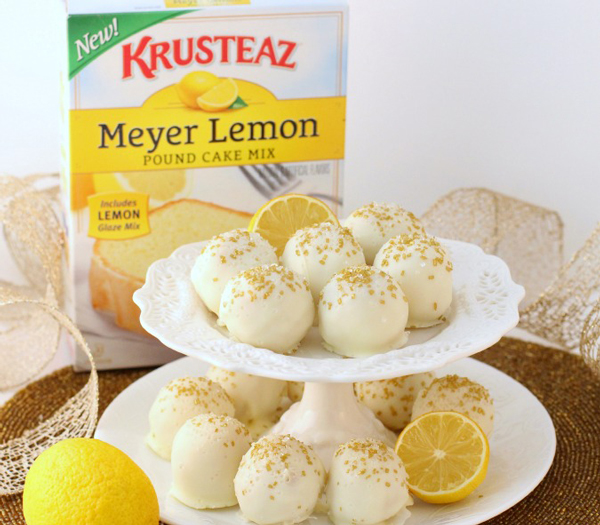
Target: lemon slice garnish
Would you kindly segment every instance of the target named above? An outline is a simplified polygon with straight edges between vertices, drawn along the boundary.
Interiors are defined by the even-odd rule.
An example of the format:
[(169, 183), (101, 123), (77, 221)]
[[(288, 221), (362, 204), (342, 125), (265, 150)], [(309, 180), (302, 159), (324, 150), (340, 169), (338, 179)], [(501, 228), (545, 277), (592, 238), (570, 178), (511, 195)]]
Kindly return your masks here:
[(474, 491), (485, 479), (489, 460), (489, 446), (486, 436), (477, 424), (469, 418), (456, 412), (432, 412), (421, 416), (407, 426), (399, 436), (395, 449), (406, 469), (408, 476), (408, 484), (410, 491), (425, 502), (443, 504), (462, 500)]
[(324, 203), (318, 199), (300, 194), (287, 194), (268, 201), (258, 210), (250, 221), (249, 231), (259, 233), (275, 247), (278, 255), (281, 256), (288, 240), (299, 229), (324, 222), (340, 224), (331, 209)]

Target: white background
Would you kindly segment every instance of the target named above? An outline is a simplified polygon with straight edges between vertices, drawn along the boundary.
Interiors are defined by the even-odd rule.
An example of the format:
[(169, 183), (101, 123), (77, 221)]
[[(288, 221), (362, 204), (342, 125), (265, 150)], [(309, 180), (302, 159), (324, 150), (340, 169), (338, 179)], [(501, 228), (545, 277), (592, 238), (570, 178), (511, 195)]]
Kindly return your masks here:
[[(456, 187), (483, 186), (559, 211), (566, 224), (567, 254), (580, 245), (599, 219), (600, 167), (600, 3), (592, 0), (349, 0), (351, 5), (346, 191), (347, 211), (369, 200), (395, 200), (420, 214), (438, 197)], [(19, 174), (58, 169), (58, 63), (62, 57), (55, 15), (57, 0), (29, 0), (26, 4), (4, 0), (0, 1), (0, 172)]]

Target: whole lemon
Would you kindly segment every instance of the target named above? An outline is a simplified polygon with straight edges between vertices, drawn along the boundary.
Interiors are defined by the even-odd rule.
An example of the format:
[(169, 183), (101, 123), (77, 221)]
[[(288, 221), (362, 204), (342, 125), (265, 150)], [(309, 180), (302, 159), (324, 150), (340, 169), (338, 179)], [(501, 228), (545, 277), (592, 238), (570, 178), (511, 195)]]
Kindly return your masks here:
[(26, 477), (23, 498), (23, 508), (26, 524), (31, 525), (157, 525), (159, 521), (159, 508), (156, 493), (148, 477), (125, 453), (107, 443), (94, 439), (75, 438), (63, 440), (43, 452), (34, 462)]
[(200, 109), (196, 100), (220, 83), (220, 79), (212, 73), (205, 71), (193, 71), (184, 76), (176, 86), (177, 93), (181, 101), (187, 106), (194, 109)]

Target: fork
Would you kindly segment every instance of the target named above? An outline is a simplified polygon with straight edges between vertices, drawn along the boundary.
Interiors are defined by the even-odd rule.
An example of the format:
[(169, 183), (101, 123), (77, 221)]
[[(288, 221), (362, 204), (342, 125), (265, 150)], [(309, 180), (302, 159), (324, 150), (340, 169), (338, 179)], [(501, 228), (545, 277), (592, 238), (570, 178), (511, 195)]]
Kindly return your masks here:
[(271, 165), (265, 164), (263, 165), (258, 165), (238, 166), (243, 174), (253, 187), (264, 197), (269, 200), (273, 198), (289, 192), (298, 186), (301, 182), (297, 176), (280, 164), (275, 164)]
[[(266, 164), (262, 165), (256, 165), (238, 166), (245, 177), (256, 190), (264, 197), (269, 200), (273, 198), (290, 192), (303, 182), (291, 171), (280, 164)], [(343, 204), (341, 200), (328, 195), (315, 193), (307, 195), (318, 198), (329, 200), (339, 205)]]

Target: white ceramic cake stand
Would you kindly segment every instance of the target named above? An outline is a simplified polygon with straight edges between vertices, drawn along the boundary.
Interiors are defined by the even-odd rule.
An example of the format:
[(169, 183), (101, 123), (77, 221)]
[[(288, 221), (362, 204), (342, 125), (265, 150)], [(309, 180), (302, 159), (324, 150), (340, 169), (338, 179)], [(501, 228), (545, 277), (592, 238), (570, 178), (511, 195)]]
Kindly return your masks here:
[(262, 376), (306, 383), (303, 399), (291, 407), (271, 432), (292, 435), (313, 446), (327, 468), (336, 446), (354, 438), (374, 437), (394, 446), (395, 435), (384, 427), (369, 409), (358, 403), (353, 393), (352, 382), (376, 380), (434, 370), (460, 358), (467, 357), (491, 346), (519, 322), (518, 305), (524, 295), (524, 289), (512, 281), (508, 267), (501, 259), (484, 253), (479, 247), (456, 241), (441, 240), (454, 264), (453, 304), (446, 314), (447, 322), (434, 328), (414, 330), (403, 348), (365, 358), (344, 359), (323, 349), (317, 329), (313, 327), (294, 356), (281, 355), (269, 350), (234, 341), (224, 329), (218, 326), (216, 317), (206, 309), (194, 289), (190, 277), (191, 268), (205, 243), (195, 243), (178, 248), (169, 258), (160, 260), (150, 266), (144, 286), (134, 294), (134, 300), (141, 310), (140, 320), (143, 327), (169, 348), (226, 369)]
[[(556, 447), (555, 432), (549, 415), (535, 396), (520, 384), (498, 370), (479, 361), (467, 357), (439, 369), (438, 374), (456, 374), (468, 377), (486, 386), (494, 400), (495, 414), (495, 427), (490, 440), (490, 461), (485, 481), (465, 500), (448, 505), (431, 505), (417, 499), (409, 509), (411, 516), (404, 524), (400, 516), (389, 520), (385, 525), (473, 525), (482, 523), (510, 508), (532, 491), (544, 477), (551, 465)], [(115, 446), (126, 453), (146, 472), (153, 484), (159, 500), (161, 521), (173, 525), (249, 525), (237, 506), (218, 510), (196, 510), (185, 506), (170, 494), (172, 480), (171, 464), (154, 453), (145, 443), (149, 428), (148, 413), (160, 389), (173, 379), (187, 375), (203, 376), (209, 365), (194, 358), (182, 358), (145, 375), (119, 394), (102, 415), (96, 431), (96, 437)], [(332, 525), (325, 515), (314, 515), (302, 525)]]

